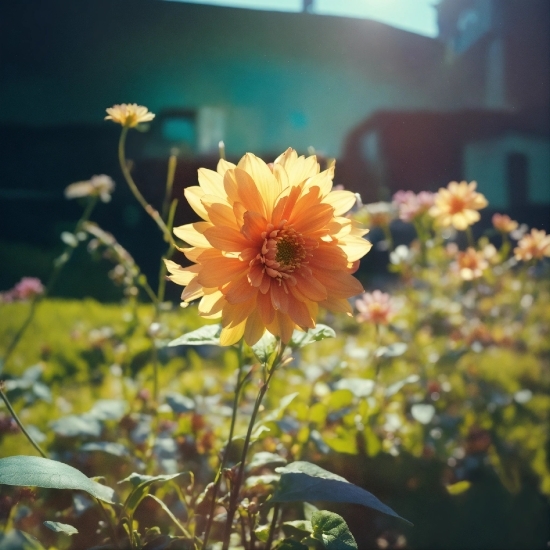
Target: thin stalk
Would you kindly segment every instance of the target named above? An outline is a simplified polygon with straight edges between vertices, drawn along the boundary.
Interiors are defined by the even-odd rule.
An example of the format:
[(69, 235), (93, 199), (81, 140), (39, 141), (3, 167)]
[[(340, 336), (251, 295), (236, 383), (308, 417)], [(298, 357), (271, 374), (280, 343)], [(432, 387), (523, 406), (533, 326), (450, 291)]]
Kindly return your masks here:
[(238, 369), (237, 380), (232, 410), (232, 415), (227, 446), (223, 452), (222, 459), (215, 478), (211, 503), (207, 523), (205, 529), (202, 549), (206, 549), (212, 525), (214, 513), (216, 505), (216, 501), (222, 477), (223, 470), (227, 461), (235, 429), (238, 405), (241, 393), (248, 376), (248, 374), (241, 378), (243, 367), (244, 369), (243, 356), (243, 343), (241, 340), (238, 350), (238, 361), (239, 365)]
[[(170, 258), (175, 249), (174, 245), (171, 243), (168, 250), (160, 262), (158, 291), (157, 294), (160, 303), (164, 302), (166, 283), (166, 272), (167, 274), (166, 266), (164, 260)], [(167, 226), (171, 232), (173, 226), (175, 214), (176, 209), (178, 204), (178, 200), (174, 199), (171, 204), (168, 214), (167, 222)]]
[[(56, 263), (48, 281), (42, 294), (35, 296), (32, 300), (28, 314), (25, 320), (10, 343), (0, 363), (0, 370), (3, 369), (9, 359), (34, 318), (39, 303), (50, 294), (63, 268), (71, 258), (76, 248), (71, 245), (66, 245), (62, 255), (63, 260)], [(98, 201), (99, 196), (94, 196), (89, 200), (85, 209), (81, 217), (78, 221), (75, 227), (74, 233), (77, 234), (81, 231), (83, 224), (88, 221)]]
[(11, 415), (27, 439), (35, 449), (44, 459), (48, 457), (27, 431), (12, 406), (8, 398), (4, 392), (2, 387), (0, 390), (0, 397), (3, 401)]
[(241, 459), (236, 481), (231, 490), (230, 500), (225, 529), (222, 550), (228, 550), (233, 520), (237, 507), (239, 493), (244, 477), (246, 459), (250, 443), (252, 433), (259, 410), (272, 378), (281, 360), (285, 348), (282, 344), (280, 350), (272, 365), (271, 369), (267, 371), (267, 376), (259, 390), (255, 403), (248, 427), (242, 452)]
[(157, 225), (164, 235), (165, 241), (175, 246), (175, 243), (171, 234), (158, 211), (147, 202), (137, 187), (128, 168), (127, 161), (125, 155), (125, 142), (128, 131), (128, 127), (123, 127), (119, 141), (118, 152), (119, 161), (123, 175), (131, 191), (140, 204)]
[(175, 177), (175, 173), (177, 164), (177, 158), (174, 154), (169, 157), (168, 166), (167, 177), (165, 191), (165, 195), (162, 208), (162, 217), (165, 221), (168, 215), (171, 201), (170, 201), (172, 194), (173, 185)]
[(385, 224), (383, 227), (383, 230), (385, 238), (388, 244), (388, 251), (390, 252), (393, 250), (394, 246), (393, 238), (389, 224)]
[(270, 526), (268, 537), (265, 548), (265, 550), (270, 550), (271, 548), (274, 537), (279, 513), (280, 506), (279, 502), (274, 505), (272, 520)]

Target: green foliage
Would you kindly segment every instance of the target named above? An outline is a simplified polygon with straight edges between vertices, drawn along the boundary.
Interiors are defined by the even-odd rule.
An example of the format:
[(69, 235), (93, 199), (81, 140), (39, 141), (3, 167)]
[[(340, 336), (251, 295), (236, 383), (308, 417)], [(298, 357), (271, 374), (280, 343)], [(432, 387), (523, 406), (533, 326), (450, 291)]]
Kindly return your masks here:
[(113, 490), (90, 479), (73, 467), (57, 461), (33, 456), (15, 456), (0, 459), (0, 485), (28, 486), (57, 489), (68, 489), (85, 491), (99, 500), (109, 503), (114, 503), (114, 494)]
[(313, 514), (311, 521), (313, 532), (312, 537), (322, 542), (323, 546), (328, 550), (346, 550), (357, 549), (357, 544), (344, 519), (336, 513), (323, 510)]

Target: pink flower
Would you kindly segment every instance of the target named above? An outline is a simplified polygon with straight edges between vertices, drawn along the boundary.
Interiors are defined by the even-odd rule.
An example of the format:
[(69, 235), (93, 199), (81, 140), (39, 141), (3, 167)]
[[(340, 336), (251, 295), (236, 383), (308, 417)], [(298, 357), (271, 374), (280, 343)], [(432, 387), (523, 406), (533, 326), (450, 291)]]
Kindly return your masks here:
[(357, 322), (370, 322), (387, 325), (394, 316), (396, 312), (394, 303), (390, 295), (379, 290), (376, 290), (371, 293), (364, 293), (360, 299), (356, 300), (355, 306), (360, 313), (356, 316)]
[(31, 299), (38, 295), (42, 294), (44, 292), (44, 288), (41, 282), (38, 278), (30, 277), (23, 277), (14, 287), (14, 288), (4, 293), (0, 294), (2, 301), (6, 302), (21, 301)]
[(399, 191), (393, 195), (393, 203), (397, 206), (400, 219), (409, 223), (429, 210), (434, 203), (434, 193), (423, 191), (417, 194), (411, 191)]

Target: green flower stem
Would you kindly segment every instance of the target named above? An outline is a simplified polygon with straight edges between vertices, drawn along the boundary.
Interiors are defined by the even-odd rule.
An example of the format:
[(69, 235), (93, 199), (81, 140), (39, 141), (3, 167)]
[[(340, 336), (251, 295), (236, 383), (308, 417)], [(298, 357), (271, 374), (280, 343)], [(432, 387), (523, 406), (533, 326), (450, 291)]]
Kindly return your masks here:
[(170, 200), (171, 198), (177, 163), (177, 158), (174, 154), (169, 157), (167, 175), (165, 191), (165, 195), (162, 208), (162, 218), (166, 221), (168, 215), (171, 202)]
[[(170, 258), (175, 250), (175, 246), (171, 243), (170, 244), (169, 249), (163, 257), (160, 263), (159, 276), (158, 290), (157, 292), (158, 300), (161, 304), (163, 302), (165, 297), (166, 279), (166, 272), (167, 274), (166, 266), (164, 260)], [(178, 204), (178, 200), (174, 199), (171, 204), (168, 212), (167, 225), (170, 231), (172, 230), (174, 221), (175, 213)]]
[(275, 503), (273, 510), (273, 515), (265, 548), (265, 550), (270, 550), (271, 548), (275, 533), (279, 513), (280, 505), (279, 503)]
[(123, 127), (119, 141), (118, 152), (119, 162), (125, 179), (130, 189), (137, 200), (147, 213), (155, 222), (164, 235), (165, 240), (172, 245), (175, 246), (175, 242), (169, 230), (158, 211), (151, 206), (145, 199), (137, 187), (128, 168), (127, 161), (125, 155), (125, 144), (128, 131), (128, 127)]
[(245, 439), (236, 481), (231, 488), (230, 499), (225, 528), (222, 550), (228, 550), (233, 521), (237, 508), (240, 489), (243, 482), (245, 469), (246, 460), (255, 421), (264, 397), (269, 387), (270, 382), (281, 361), (285, 349), (285, 345), (281, 343), (279, 352), (270, 369), (266, 365), (267, 375), (263, 383), (259, 390), (251, 416)]
[(235, 428), (238, 405), (243, 388), (248, 378), (248, 373), (241, 378), (244, 366), (243, 357), (243, 342), (241, 341), (238, 348), (238, 361), (239, 365), (238, 369), (237, 380), (232, 410), (232, 414), (227, 445), (223, 453), (221, 462), (215, 478), (211, 503), (207, 523), (205, 529), (202, 548), (206, 549), (212, 525), (214, 513), (216, 505), (216, 501), (222, 477), (223, 470), (227, 461), (234, 433)]
[[(15, 350), (18, 344), (33, 320), (35, 313), (40, 302), (50, 294), (63, 268), (71, 258), (76, 248), (76, 247), (67, 244), (62, 255), (63, 261), (59, 261), (55, 263), (54, 268), (47, 283), (43, 293), (34, 297), (31, 303), (27, 317), (15, 335), (8, 347), (0, 363), (0, 372), (4, 368), (7, 362)], [(78, 221), (75, 227), (74, 233), (77, 234), (81, 231), (83, 224), (88, 221), (98, 201), (99, 196), (92, 196), (89, 201), (81, 217)]]
[(391, 252), (394, 248), (394, 243), (393, 238), (389, 224), (385, 224), (382, 228), (384, 233), (385, 240), (387, 241), (388, 245), (388, 252)]
[(31, 444), (35, 449), (44, 459), (48, 457), (27, 431), (13, 408), (6, 394), (4, 393), (3, 388), (0, 387), (0, 397), (3, 401), (11, 415), (19, 427), (22, 432)]

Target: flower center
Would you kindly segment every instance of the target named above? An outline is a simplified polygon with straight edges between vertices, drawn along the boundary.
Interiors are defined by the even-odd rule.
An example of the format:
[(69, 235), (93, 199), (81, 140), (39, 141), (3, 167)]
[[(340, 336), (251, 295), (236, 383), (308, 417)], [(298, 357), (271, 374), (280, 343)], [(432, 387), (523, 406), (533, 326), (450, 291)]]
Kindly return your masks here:
[(277, 228), (270, 223), (262, 234), (263, 241), (261, 249), (254, 259), (250, 262), (250, 266), (261, 265), (263, 274), (282, 283), (296, 284), (296, 278), (292, 275), (294, 271), (308, 264), (307, 259), (311, 254), (310, 250), (315, 247), (315, 243), (308, 242), (302, 235), (286, 225), (286, 220), (283, 220)]
[(450, 200), (449, 209), (451, 214), (455, 214), (463, 211), (466, 205), (465, 201), (461, 198), (456, 196), (453, 196)]

